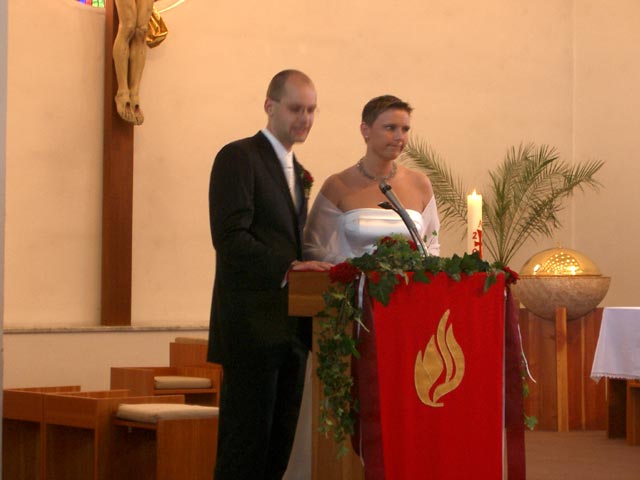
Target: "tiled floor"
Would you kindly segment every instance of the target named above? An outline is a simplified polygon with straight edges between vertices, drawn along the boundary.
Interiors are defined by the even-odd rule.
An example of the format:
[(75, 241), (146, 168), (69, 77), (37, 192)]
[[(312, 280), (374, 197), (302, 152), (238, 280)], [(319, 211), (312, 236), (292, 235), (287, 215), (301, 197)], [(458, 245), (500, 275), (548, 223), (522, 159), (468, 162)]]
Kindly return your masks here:
[(640, 480), (640, 446), (627, 446), (624, 439), (607, 439), (605, 431), (574, 431), (565, 433), (542, 431), (526, 432), (525, 442), (526, 448), (527, 480)]

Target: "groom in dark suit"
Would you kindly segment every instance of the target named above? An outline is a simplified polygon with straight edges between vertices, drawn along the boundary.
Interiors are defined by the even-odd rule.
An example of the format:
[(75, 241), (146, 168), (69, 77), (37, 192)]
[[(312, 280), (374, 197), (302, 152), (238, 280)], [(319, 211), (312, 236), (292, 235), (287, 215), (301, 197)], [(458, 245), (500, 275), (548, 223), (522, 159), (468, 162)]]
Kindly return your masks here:
[(302, 262), (302, 233), (307, 214), (307, 203), (311, 177), (298, 162), (292, 152), (294, 143), (304, 142), (312, 126), (316, 109), (316, 91), (309, 77), (297, 70), (286, 70), (277, 74), (270, 83), (264, 105), (268, 118), (267, 127), (254, 136), (227, 144), (217, 155), (212, 169), (209, 196), (211, 234), (216, 252), (216, 274), (212, 302), (208, 359), (223, 365), (217, 461), (215, 480), (242, 480), (281, 479), (287, 467), (297, 425), (311, 335), (309, 319), (288, 317), (288, 291), (286, 287), (286, 275), (289, 270), (327, 270), (331, 265), (321, 262)]

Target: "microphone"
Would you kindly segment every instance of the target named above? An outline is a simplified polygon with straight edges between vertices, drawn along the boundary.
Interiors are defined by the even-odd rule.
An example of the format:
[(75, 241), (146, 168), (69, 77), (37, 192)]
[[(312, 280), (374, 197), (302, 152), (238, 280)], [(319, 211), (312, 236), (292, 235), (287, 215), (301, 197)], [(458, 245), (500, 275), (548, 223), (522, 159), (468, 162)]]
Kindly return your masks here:
[(420, 250), (423, 257), (428, 256), (427, 249), (416, 228), (415, 224), (402, 204), (393, 191), (391, 186), (383, 179), (379, 184), (380, 190), (390, 202), (382, 202), (378, 204), (382, 208), (394, 210), (401, 218), (406, 226), (412, 238)]

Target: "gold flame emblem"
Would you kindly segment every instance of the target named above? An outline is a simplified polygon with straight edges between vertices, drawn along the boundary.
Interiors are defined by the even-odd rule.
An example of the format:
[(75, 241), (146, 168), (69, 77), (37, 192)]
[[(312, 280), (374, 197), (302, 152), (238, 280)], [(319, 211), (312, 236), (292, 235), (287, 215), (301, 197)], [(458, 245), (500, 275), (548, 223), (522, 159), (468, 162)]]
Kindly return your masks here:
[[(451, 311), (447, 310), (443, 315), (439, 323), (436, 335), (431, 337), (424, 352), (419, 351), (416, 358), (414, 378), (417, 395), (425, 405), (433, 407), (442, 407), (444, 403), (438, 403), (438, 400), (458, 387), (463, 378), (465, 370), (465, 360), (463, 352), (454, 335), (452, 325), (446, 326)], [(445, 375), (441, 378), (443, 371)], [(440, 383), (436, 384), (440, 378)]]

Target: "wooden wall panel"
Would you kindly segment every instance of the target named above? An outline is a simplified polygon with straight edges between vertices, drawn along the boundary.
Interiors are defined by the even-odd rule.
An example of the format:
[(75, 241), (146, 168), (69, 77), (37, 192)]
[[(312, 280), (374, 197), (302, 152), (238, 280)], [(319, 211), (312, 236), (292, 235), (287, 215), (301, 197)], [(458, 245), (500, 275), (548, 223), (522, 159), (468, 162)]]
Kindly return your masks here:
[(529, 380), (530, 395), (525, 399), (524, 404), (525, 413), (537, 417), (539, 423), (537, 428), (544, 430), (556, 430), (557, 426), (556, 366), (555, 355), (555, 327), (553, 322), (543, 320), (524, 309), (521, 309), (520, 320), (520, 325), (523, 343), (523, 347), (531, 373), (536, 382)]
[[(567, 353), (567, 375), (569, 413), (569, 430), (602, 430), (606, 428), (607, 412), (604, 380), (596, 384), (591, 380), (590, 374), (602, 317), (602, 309), (598, 309), (580, 318), (567, 321), (566, 349)], [(523, 347), (529, 363), (531, 372), (537, 383), (529, 382), (531, 394), (525, 401), (525, 412), (538, 418), (538, 430), (558, 430), (558, 398), (556, 365), (557, 367), (556, 351), (563, 346), (555, 344), (563, 339), (556, 337), (555, 319), (549, 320), (538, 317), (525, 309), (520, 310), (520, 324), (523, 341)]]
[(583, 327), (584, 321), (584, 317), (582, 317), (568, 322), (567, 326), (568, 376), (569, 419), (570, 430), (583, 430), (584, 418), (584, 386), (585, 382), (583, 376), (584, 350), (583, 346), (584, 342), (584, 332)]
[(606, 381), (601, 380), (597, 383), (593, 381), (590, 377), (602, 320), (602, 309), (597, 309), (584, 317), (584, 369), (583, 373), (584, 383), (584, 408), (585, 422), (584, 429), (591, 430), (595, 429), (600, 430), (606, 429), (606, 417), (607, 413), (606, 396)]

